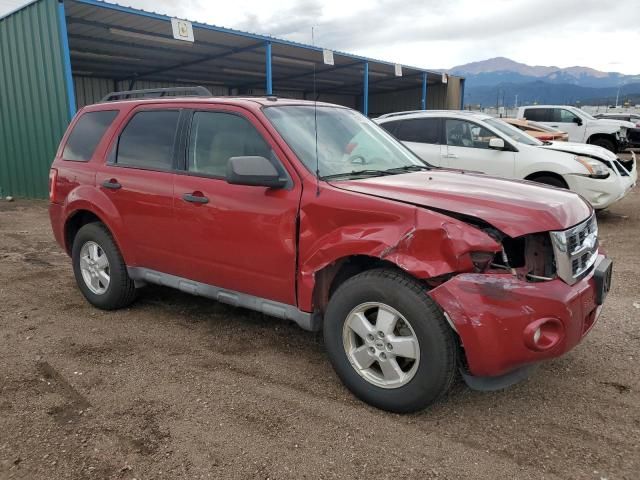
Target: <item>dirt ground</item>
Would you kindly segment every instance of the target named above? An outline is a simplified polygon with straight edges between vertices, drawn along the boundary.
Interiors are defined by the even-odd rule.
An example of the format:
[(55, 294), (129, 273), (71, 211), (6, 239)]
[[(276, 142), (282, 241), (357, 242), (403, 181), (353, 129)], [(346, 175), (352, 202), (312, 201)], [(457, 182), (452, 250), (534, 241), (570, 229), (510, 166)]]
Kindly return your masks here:
[(163, 288), (149, 286), (130, 309), (107, 313), (89, 306), (75, 286), (69, 259), (52, 240), (45, 201), (0, 202), (0, 479), (170, 479), (177, 478), (254, 479), (349, 478), (482, 479), (640, 479), (640, 242), (640, 187), (628, 197), (598, 217), (603, 243), (615, 262), (614, 286), (598, 324), (585, 341), (565, 357), (543, 364), (529, 380), (503, 392), (477, 393), (458, 383), (445, 401), (418, 414), (400, 416), (379, 411), (356, 400), (340, 383), (326, 359), (321, 336), (303, 331), (292, 324)]

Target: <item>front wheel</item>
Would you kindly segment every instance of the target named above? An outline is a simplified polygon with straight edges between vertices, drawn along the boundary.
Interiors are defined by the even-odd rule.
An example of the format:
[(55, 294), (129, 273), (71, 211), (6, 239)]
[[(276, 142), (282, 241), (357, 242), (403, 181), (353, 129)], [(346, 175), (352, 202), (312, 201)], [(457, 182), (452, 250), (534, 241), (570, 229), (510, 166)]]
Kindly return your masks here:
[(559, 188), (567, 189), (568, 187), (566, 183), (561, 179), (553, 176), (547, 175), (542, 175), (536, 177), (532, 179), (532, 181), (543, 184)]
[(360, 399), (374, 406), (385, 410), (402, 413), (417, 411), (434, 402), (448, 391), (456, 374), (456, 348), (455, 337), (442, 312), (418, 281), (402, 273), (388, 269), (376, 269), (354, 276), (341, 285), (331, 298), (325, 315), (323, 333), (329, 358), (338, 375), (348, 388)]
[(612, 152), (616, 153), (616, 147), (614, 142), (608, 139), (604, 138), (598, 138), (590, 142), (594, 145), (596, 145), (606, 149)]

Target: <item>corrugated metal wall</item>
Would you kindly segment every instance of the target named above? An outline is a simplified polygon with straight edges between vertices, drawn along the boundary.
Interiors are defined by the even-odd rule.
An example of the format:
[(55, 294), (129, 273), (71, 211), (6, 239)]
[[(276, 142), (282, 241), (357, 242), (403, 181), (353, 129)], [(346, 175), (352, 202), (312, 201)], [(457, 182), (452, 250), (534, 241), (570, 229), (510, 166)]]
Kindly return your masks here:
[(446, 100), (446, 107), (444, 108), (450, 109), (459, 110), (461, 105), (461, 97), (460, 78), (454, 77), (449, 77), (446, 90), (447, 99)]
[[(409, 110), (417, 110), (421, 108), (421, 99), (422, 91), (420, 87), (415, 89), (398, 91), (371, 95), (369, 101), (369, 112), (370, 116), (375, 117), (386, 113)], [(449, 83), (445, 84), (441, 84), (429, 85), (427, 91), (427, 109), (459, 109), (460, 100), (459, 99), (459, 79), (453, 79), (449, 78)], [(448, 85), (452, 84), (454, 81), (458, 82), (458, 87), (454, 89), (450, 92)]]
[(54, 0), (41, 0), (9, 16), (0, 21), (0, 194), (27, 197), (46, 197), (48, 190), (48, 172), (60, 139), (69, 121), (69, 111), (64, 72), (63, 52), (58, 19), (58, 2)]

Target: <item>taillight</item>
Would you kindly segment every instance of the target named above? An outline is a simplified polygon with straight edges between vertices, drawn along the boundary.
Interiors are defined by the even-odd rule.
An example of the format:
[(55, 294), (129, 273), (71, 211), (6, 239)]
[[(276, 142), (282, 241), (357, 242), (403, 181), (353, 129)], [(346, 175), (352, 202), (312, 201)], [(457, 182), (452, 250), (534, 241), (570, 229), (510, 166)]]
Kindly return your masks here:
[(56, 197), (57, 173), (58, 175), (57, 169), (53, 168), (50, 169), (49, 178), (49, 196), (50, 202), (55, 203)]
[(542, 136), (537, 136), (538, 140), (547, 141), (555, 140), (553, 139), (555, 138), (554, 136), (544, 135)]
[(640, 122), (638, 122), (637, 124), (636, 122), (636, 127), (639, 128), (640, 128)]

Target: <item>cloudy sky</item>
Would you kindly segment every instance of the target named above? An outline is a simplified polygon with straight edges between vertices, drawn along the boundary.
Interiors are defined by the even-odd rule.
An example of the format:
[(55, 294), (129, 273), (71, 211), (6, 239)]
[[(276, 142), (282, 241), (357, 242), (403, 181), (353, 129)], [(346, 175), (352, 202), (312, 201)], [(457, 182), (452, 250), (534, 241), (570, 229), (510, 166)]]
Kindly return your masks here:
[[(640, 0), (326, 0), (281, 0), (277, 2), (261, 0), (236, 0), (229, 2), (206, 0), (121, 0), (117, 3), (194, 20), (310, 43), (312, 25), (315, 31), (315, 43), (319, 46), (425, 68), (448, 68), (461, 64), (498, 56), (504, 56), (529, 65), (586, 66), (606, 71), (617, 71), (628, 74), (640, 74)], [(0, 0), (0, 13), (10, 10), (25, 0)]]

